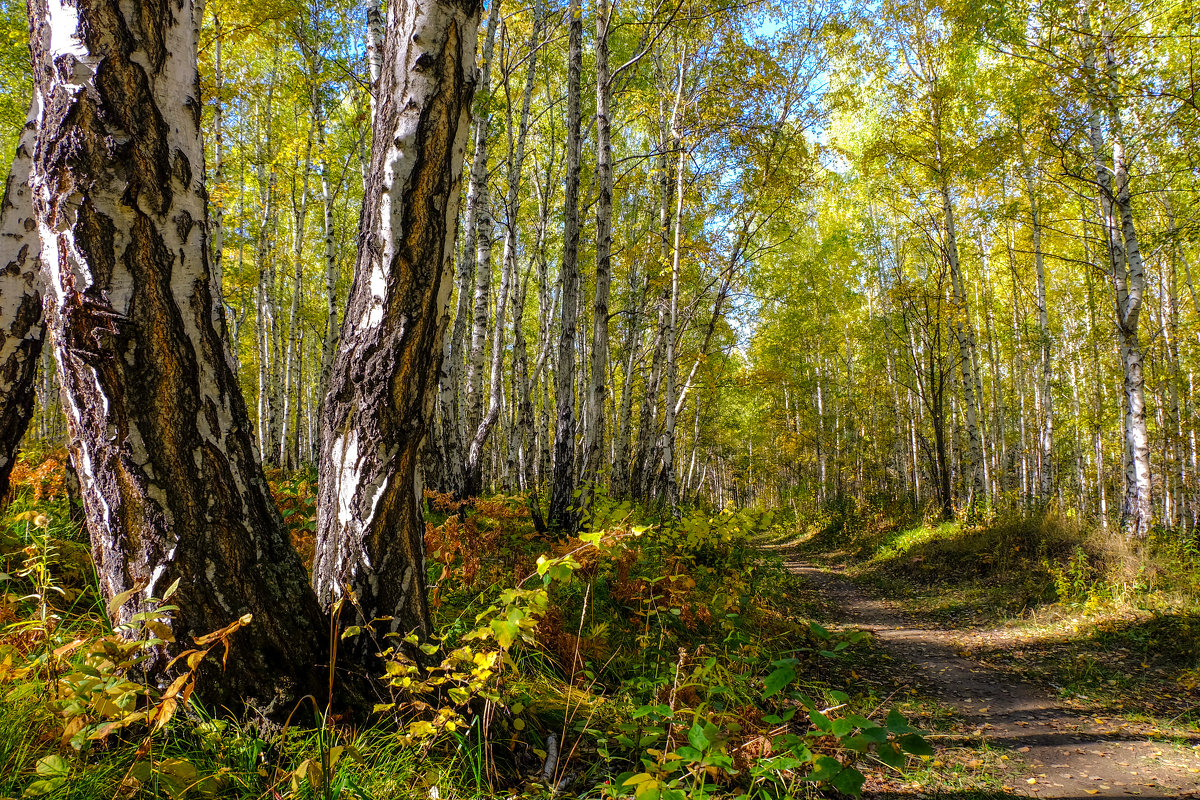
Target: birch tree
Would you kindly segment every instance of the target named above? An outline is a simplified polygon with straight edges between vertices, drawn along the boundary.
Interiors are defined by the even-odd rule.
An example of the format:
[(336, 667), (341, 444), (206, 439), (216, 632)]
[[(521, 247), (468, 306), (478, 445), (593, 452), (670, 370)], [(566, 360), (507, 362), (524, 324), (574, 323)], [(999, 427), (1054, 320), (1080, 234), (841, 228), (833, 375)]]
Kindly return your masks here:
[(561, 325), (555, 381), (555, 400), (556, 408), (553, 471), (548, 523), (557, 529), (570, 530), (574, 527), (575, 479), (575, 439), (577, 427), (575, 396), (576, 341), (580, 283), (578, 264), (580, 159), (582, 142), (581, 109), (582, 35), (582, 9), (579, 0), (570, 0), (568, 11), (569, 44), (568, 49), (567, 113), (565, 181), (563, 212), (563, 249), (560, 270), (561, 296)]
[(35, 398), (36, 377), (45, 334), (42, 306), (42, 283), (40, 263), (40, 242), (34, 220), (29, 178), (32, 158), (36, 142), (39, 101), (36, 95), (28, 119), (22, 131), (0, 204), (0, 261), (4, 266), (0, 271), (0, 409), (4, 410), (0, 418), (0, 502), (8, 495), (10, 478), (19, 446), (32, 418)]
[(105, 598), (128, 597), (114, 612), (114, 622), (127, 623), (177, 581), (177, 610), (169, 621), (176, 642), (155, 647), (143, 667), (154, 680), (168, 681), (172, 657), (199, 636), (249, 616), (251, 631), (238, 635), (221, 677), (199, 683), (198, 692), (214, 707), (256, 707), (283, 716), (291, 702), (321, 685), (312, 667), (324, 658), (325, 624), (299, 558), (289, 543), (256, 459), (246, 411), (223, 339), (209, 259), (207, 211), (199, 120), (196, 30), (189, 1), (179, 9), (146, 5), (135, 11), (114, 1), (72, 6), (34, 0), (30, 5), (31, 49), (41, 106), (31, 180), (50, 296), (48, 322), (70, 429), (72, 459), (80, 481), (100, 590)]
[[(360, 245), (342, 334), (321, 421), (321, 469), (314, 585), (326, 608), (350, 591), (360, 626), (386, 618), (387, 631), (428, 633), (429, 617), (425, 589), (420, 448), (431, 419), (451, 278), (447, 267), (453, 248), (460, 182), (476, 75), (475, 48), (481, 10), (479, 1), (409, 0), (388, 5), (383, 58), (366, 196), (360, 226)], [(371, 665), (378, 648), (365, 634), (350, 642), (350, 658)]]

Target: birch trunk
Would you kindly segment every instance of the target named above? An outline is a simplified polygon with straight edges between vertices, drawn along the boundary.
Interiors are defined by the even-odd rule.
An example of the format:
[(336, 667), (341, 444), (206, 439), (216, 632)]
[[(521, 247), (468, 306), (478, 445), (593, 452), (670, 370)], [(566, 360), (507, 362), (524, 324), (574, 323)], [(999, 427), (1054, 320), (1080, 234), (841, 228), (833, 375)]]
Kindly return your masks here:
[(954, 304), (954, 329), (959, 348), (964, 419), (967, 437), (967, 447), (963, 455), (964, 486), (967, 492), (966, 503), (968, 520), (974, 518), (977, 504), (986, 491), (982, 466), (983, 456), (982, 438), (977, 415), (976, 383), (974, 375), (974, 336), (967, 306), (963, 276), (961, 270), (953, 206), (948, 186), (943, 177), (941, 188), (945, 229), (946, 257), (950, 268), (952, 293)]
[(1029, 203), (1030, 220), (1037, 288), (1038, 319), (1040, 336), (1039, 344), (1041, 373), (1040, 393), (1042, 400), (1042, 423), (1039, 438), (1039, 502), (1044, 505), (1050, 501), (1053, 490), (1052, 469), (1054, 416), (1052, 390), (1051, 339), (1049, 322), (1039, 200), (1037, 192), (1035, 165), (1026, 152), (1020, 124), (1018, 120), (1018, 134), (1025, 182)]
[[(1092, 35), (1090, 19), (1085, 8), (1081, 20), (1081, 36), (1085, 54), (1084, 70), (1088, 88), (1088, 129), (1099, 193), (1115, 298), (1119, 352), (1124, 374), (1124, 485), (1122, 509), (1122, 528), (1128, 538), (1146, 538), (1153, 521), (1149, 443), (1145, 415), (1143, 360), (1138, 328), (1145, 287), (1145, 273), (1134, 220), (1129, 189), (1123, 128), (1115, 96), (1115, 58), (1108, 33), (1102, 29), (1099, 44)], [(1102, 100), (1096, 87), (1100, 77), (1096, 64), (1096, 49), (1103, 51), (1105, 62), (1104, 78), (1108, 86), (1107, 96)], [(1104, 140), (1102, 118), (1106, 116), (1111, 139), (1111, 167)]]
[[(490, 8), (481, 58), (478, 68), (479, 90), (472, 112), (473, 135), (469, 178), (463, 225), (464, 243), (455, 274), (454, 289), (456, 300), (451, 335), (444, 344), (439, 380), (438, 410), (441, 421), (442, 481), (444, 490), (457, 497), (464, 496), (465, 477), (463, 470), (469, 434), (476, 430), (478, 418), (474, 411), (482, 372), (484, 336), (486, 332), (487, 290), (491, 280), (490, 263), (486, 274), (476, 275), (478, 223), (481, 204), (486, 214), (487, 196), (487, 135), (489, 119), (485, 109), (499, 8), (498, 0)], [(480, 280), (484, 280), (480, 310)], [(490, 257), (490, 223), (487, 249)], [(469, 354), (467, 348), (469, 334), (471, 344)], [(482, 328), (478, 320), (481, 314), (483, 318)]]
[(0, 272), (0, 409), (4, 410), (0, 417), (0, 503), (8, 496), (10, 477), (20, 443), (32, 418), (36, 393), (36, 377), (45, 334), (42, 298), (43, 281), (39, 253), (40, 245), (29, 184), (30, 170), (37, 137), (37, 121), (41, 110), (36, 94), (19, 141), (0, 204), (0, 262), (4, 267)]
[[(491, 280), (492, 218), (489, 203), (488, 170), (488, 135), (490, 128), (489, 94), (491, 65), (501, 3), (497, 0), (490, 6), (481, 60), (478, 67), (479, 79), (473, 113), (474, 141), (463, 226), (464, 240), (463, 255), (464, 269), (475, 277), (469, 350), (464, 391), (466, 402), (465, 432), (470, 437), (477, 431), (482, 414), (483, 402), (483, 374), (489, 315)], [(464, 449), (458, 449), (457, 458), (462, 461)]]
[[(683, 181), (686, 162), (686, 152), (679, 141), (678, 135), (674, 135), (672, 139), (678, 143), (678, 163), (675, 181), (676, 189), (675, 222), (668, 317), (668, 327), (665, 332), (664, 352), (666, 372), (666, 386), (664, 398), (664, 418), (662, 438), (660, 447), (661, 469), (661, 482), (664, 499), (673, 512), (678, 508), (678, 484), (675, 469), (675, 458), (678, 382), (678, 367), (676, 355), (677, 332), (679, 325), (679, 286), (682, 246), (682, 214), (685, 190)], [(678, 126), (678, 112), (686, 67), (681, 65), (675, 119)]]
[(275, 275), (273, 237), (275, 222), (275, 194), (277, 176), (273, 165), (272, 142), (272, 123), (274, 88), (274, 73), (266, 97), (264, 149), (260, 154), (260, 181), (263, 209), (256, 250), (256, 265), (258, 272), (258, 282), (256, 288), (256, 336), (258, 355), (258, 371), (257, 426), (259, 450), (265, 464), (275, 464), (277, 450), (275, 446), (278, 421), (275, 384), (277, 380), (277, 360), (273, 358), (272, 348), (277, 322), (275, 303)]
[(340, 335), (339, 314), (339, 305), (337, 301), (337, 282), (339, 275), (334, 223), (334, 191), (331, 185), (328, 155), (324, 146), (325, 138), (323, 120), (318, 120), (318, 148), (322, 155), (321, 180), (323, 207), (323, 231), (326, 295), (327, 302), (326, 309), (325, 334), (323, 339), (319, 394), (322, 406), (328, 385)]
[[(658, 292), (658, 317), (655, 336), (651, 348), (651, 366), (640, 406), (638, 434), (632, 474), (633, 493), (637, 498), (646, 499), (650, 496), (655, 472), (653, 463), (656, 452), (659, 392), (665, 356), (665, 330), (668, 323), (670, 288), (669, 283)], [(659, 199), (659, 239), (660, 249), (658, 269), (665, 269), (671, 255), (674, 187), (672, 181), (674, 173), (670, 158), (677, 145), (670, 136), (667, 102), (665, 95), (659, 100), (659, 158), (657, 168)]]
[(215, 91), (213, 119), (214, 137), (214, 152), (213, 187), (219, 195), (217, 202), (211, 204), (211, 241), (213, 282), (215, 290), (215, 299), (223, 314), (224, 305), (223, 284), (224, 228), (223, 224), (224, 212), (224, 105), (223, 96), (224, 78), (222, 58), (223, 35), (219, 11), (214, 8), (214, 83)]
[(566, 153), (566, 170), (563, 223), (563, 255), (560, 269), (561, 291), (561, 323), (555, 391), (556, 414), (554, 448), (553, 479), (548, 520), (551, 527), (568, 532), (574, 529), (575, 449), (575, 373), (577, 322), (579, 298), (578, 252), (579, 242), (579, 202), (581, 131), (582, 13), (579, 0), (570, 0), (568, 9), (569, 23)]
[(599, 192), (596, 207), (596, 266), (593, 311), (592, 342), (590, 357), (590, 380), (586, 395), (588, 425), (583, 445), (584, 455), (583, 483), (589, 487), (597, 481), (603, 459), (603, 447), (605, 432), (604, 406), (606, 394), (609, 353), (609, 313), (612, 267), (612, 217), (614, 186), (611, 136), (609, 54), (608, 32), (612, 8), (607, 0), (596, 0), (596, 93), (597, 153), (596, 180)]
[[(641, 290), (631, 291), (631, 307), (626, 311), (627, 319), (622, 351), (625, 355), (625, 371), (617, 414), (617, 428), (615, 438), (613, 464), (611, 479), (611, 493), (614, 498), (623, 499), (629, 495), (631, 483), (630, 472), (630, 451), (632, 428), (632, 402), (635, 372), (638, 361), (642, 299), (648, 286), (648, 281), (642, 281)], [(631, 281), (636, 288), (639, 279), (631, 275)]]
[(291, 548), (254, 453), (247, 413), (220, 330), (220, 315), (212, 290), (198, 97), (197, 44), (190, 6), (143, 5), (135, 12), (112, 0), (73, 6), (35, 0), (31, 4), (31, 49), (43, 106), (32, 178), (43, 257), (51, 289), (48, 320), (72, 439), (72, 458), (80, 481), (101, 592), (105, 598), (140, 589), (115, 611), (115, 622), (128, 623), (177, 580), (172, 644), (155, 646), (144, 666), (152, 679), (163, 685), (185, 666), (167, 664), (196, 637), (250, 614), (250, 629), (236, 637), (223, 672), (214, 662), (196, 690), (212, 708), (258, 708), (282, 718), (295, 700), (323, 685), (312, 665), (325, 659), (326, 626), (298, 556)]
[(293, 271), (292, 295), (288, 318), (288, 339), (284, 358), (283, 395), (281, 422), (279, 463), (292, 470), (298, 466), (298, 447), (299, 425), (291, 423), (290, 417), (296, 412), (293, 395), (298, 398), (298, 363), (299, 309), (303, 278), (303, 266), (305, 234), (309, 203), (309, 185), (312, 168), (312, 146), (320, 112), (317, 86), (315, 78), (311, 97), (313, 115), (306, 140), (299, 199), (293, 193), (293, 249), (292, 253)]
[[(506, 313), (513, 283), (516, 279), (520, 204), (520, 188), (536, 73), (535, 47), (541, 21), (535, 18), (529, 42), (529, 56), (520, 117), (515, 142), (511, 138), (511, 119), (509, 125), (510, 139), (508, 187), (505, 202), (506, 216), (502, 263), (502, 274), (493, 333), (489, 386), (489, 403), (487, 413), (474, 429), (463, 470), (465, 478), (463, 496), (476, 496), (482, 488), (482, 450), (498, 418), (501, 408), (505, 323)], [(524, 303), (522, 296), (519, 310), (514, 295), (514, 328), (520, 328)], [(480, 265), (484, 264), (486, 259), (480, 258)]]
[[(376, 117), (379, 104), (379, 85), (383, 62), (384, 37), (383, 24), (379, 0), (366, 0), (365, 16), (366, 20), (366, 58), (368, 69), (370, 106), (372, 122)], [(367, 179), (364, 174), (364, 185)]]
[[(313, 583), (326, 608), (348, 591), (353, 592), (357, 624), (367, 627), (382, 619), (387, 633), (427, 632), (430, 626), (425, 588), (420, 451), (432, 415), (445, 312), (452, 284), (446, 264), (453, 251), (461, 176), (476, 72), (474, 55), (481, 7), (478, 0), (406, 0), (388, 5), (384, 55), (367, 190), (360, 225), (360, 244), (343, 330), (323, 414), (318, 529)], [(364, 634), (348, 642), (346, 657), (372, 667), (381, 644)]]

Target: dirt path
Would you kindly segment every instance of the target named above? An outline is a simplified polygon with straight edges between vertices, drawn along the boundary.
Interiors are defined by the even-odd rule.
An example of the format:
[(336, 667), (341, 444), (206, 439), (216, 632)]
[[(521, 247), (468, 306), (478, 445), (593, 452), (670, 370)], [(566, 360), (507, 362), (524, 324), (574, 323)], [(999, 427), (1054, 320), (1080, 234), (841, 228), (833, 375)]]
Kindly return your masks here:
[(946, 703), (965, 717), (972, 732), (994, 747), (1006, 748), (1024, 762), (1025, 772), (1013, 778), (1016, 790), (1038, 797), (1200, 797), (1200, 760), (1193, 749), (1139, 735), (1138, 727), (1120, 719), (1083, 717), (1078, 711), (1065, 708), (1048, 693), (960, 655), (954, 631), (933, 627), (921, 627), (885, 602), (871, 597), (846, 579), (808, 563), (789, 559), (787, 568), (820, 590), (847, 617), (844, 621), (872, 632), (884, 649), (912, 663), (915, 673)]

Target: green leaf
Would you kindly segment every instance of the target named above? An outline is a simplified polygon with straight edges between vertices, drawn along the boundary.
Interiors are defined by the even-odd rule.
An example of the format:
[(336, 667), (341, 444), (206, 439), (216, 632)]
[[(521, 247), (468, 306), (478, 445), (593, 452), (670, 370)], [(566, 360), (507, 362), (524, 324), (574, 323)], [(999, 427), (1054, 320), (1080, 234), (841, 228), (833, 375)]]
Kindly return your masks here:
[(835, 736), (842, 738), (850, 734), (854, 728), (853, 723), (845, 718), (840, 718), (832, 721), (832, 731)]
[(886, 726), (888, 731), (894, 734), (913, 733), (914, 729), (910, 726), (902, 714), (895, 709), (891, 709), (888, 714), (886, 721)]
[(858, 714), (850, 714), (845, 718), (857, 727), (866, 730), (881, 728), (879, 724)]
[(70, 765), (65, 759), (57, 755), (50, 755), (37, 760), (35, 768), (36, 774), (44, 778), (66, 777), (70, 771)]
[(930, 756), (934, 755), (934, 751), (931, 745), (922, 737), (914, 733), (910, 733), (900, 737), (899, 744), (903, 750), (914, 755), (921, 756)]
[(698, 721), (692, 725), (688, 733), (688, 740), (693, 747), (700, 751), (704, 750), (712, 743), (706, 733), (705, 727)]
[(807, 777), (808, 780), (822, 782), (832, 782), (843, 769), (841, 762), (831, 756), (821, 755), (816, 758), (814, 763), (815, 767), (813, 771)]
[(66, 778), (56, 778), (32, 781), (24, 790), (23, 795), (27, 797), (36, 797), (53, 793), (66, 783)]
[(842, 793), (854, 796), (860, 796), (865, 779), (861, 772), (852, 767), (846, 767), (830, 782), (833, 787)]
[(793, 681), (796, 677), (795, 669), (790, 666), (784, 666), (775, 670), (768, 675), (764, 682), (764, 688), (763, 697), (768, 698), (776, 694)]
[(164, 602), (174, 595), (178, 588), (180, 583), (181, 578), (177, 578), (170, 586), (163, 595), (161, 599)]
[(822, 626), (814, 621), (810, 621), (809, 625), (811, 633), (821, 639), (828, 640), (831, 636), (830, 632)]
[(814, 710), (809, 712), (808, 716), (810, 720), (818, 729), (824, 733), (832, 733), (833, 729), (832, 723), (827, 716), (819, 711)]
[(108, 609), (110, 619), (117, 619), (119, 609), (123, 606), (126, 601), (139, 592), (139, 588), (135, 587), (115, 595), (109, 602)]
[(500, 620), (491, 621), (490, 627), (494, 633), (498, 642), (502, 648), (508, 649), (514, 642), (519, 634), (519, 625), (516, 621)]
[(888, 738), (887, 731), (881, 727), (863, 729), (859, 735), (867, 741), (877, 744), (882, 744), (886, 742)]
[(871, 742), (865, 735), (859, 734), (843, 739), (841, 743), (843, 747), (858, 753), (867, 753)]
[(902, 769), (905, 762), (905, 757), (898, 744), (894, 742), (890, 742), (879, 746), (876, 753), (879, 759), (885, 764), (895, 769)]
[(631, 716), (636, 719), (652, 714), (662, 718), (666, 718), (672, 715), (671, 709), (669, 705), (665, 704), (660, 704), (656, 705), (644, 705), (635, 710)]

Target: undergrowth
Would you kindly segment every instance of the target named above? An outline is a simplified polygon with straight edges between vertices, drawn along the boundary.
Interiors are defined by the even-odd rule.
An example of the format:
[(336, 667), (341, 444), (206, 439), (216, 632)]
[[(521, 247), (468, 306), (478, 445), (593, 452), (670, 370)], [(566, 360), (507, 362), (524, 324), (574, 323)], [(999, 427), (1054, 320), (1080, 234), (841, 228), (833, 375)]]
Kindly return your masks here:
[[(827, 792), (859, 794), (867, 774), (899, 775), (933, 753), (921, 735), (869, 688), (829, 682), (862, 634), (832, 631), (797, 614), (798, 588), (778, 558), (762, 554), (753, 541), (787, 527), (767, 513), (684, 513), (677, 519), (601, 498), (578, 536), (556, 542), (535, 532), (525, 498), (494, 497), (463, 504), (427, 493), (426, 549), (436, 634), (428, 640), (377, 640), (387, 668), (376, 682), (381, 699), (366, 722), (339, 716), (326, 699), (302, 701), (283, 730), (267, 731), (211, 713), (192, 696), (200, 661), (219, 662), (226, 647), (244, 646), (254, 620), (232, 620), (184, 653), (188, 669), (172, 686), (146, 685), (138, 672), (142, 653), (170, 637), (171, 591), (145, 601), (143, 613), (124, 629), (112, 630), (98, 596), (85, 534), (70, 518), (59, 455), (17, 468), (15, 498), (0, 519), (0, 797), (444, 798), (559, 794), (663, 799), (706, 796), (791, 797)], [(310, 559), (315, 520), (315, 475), (278, 473), (268, 476), (294, 543)], [(413, 648), (422, 649), (433, 666), (412, 661)], [(373, 636), (373, 631), (348, 628), (341, 636)]]

